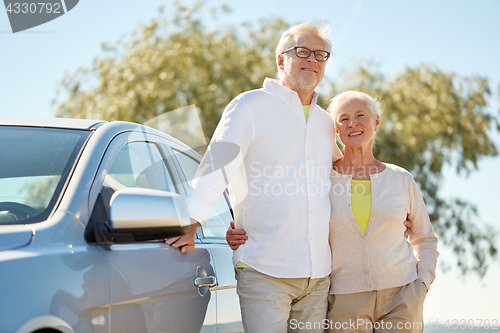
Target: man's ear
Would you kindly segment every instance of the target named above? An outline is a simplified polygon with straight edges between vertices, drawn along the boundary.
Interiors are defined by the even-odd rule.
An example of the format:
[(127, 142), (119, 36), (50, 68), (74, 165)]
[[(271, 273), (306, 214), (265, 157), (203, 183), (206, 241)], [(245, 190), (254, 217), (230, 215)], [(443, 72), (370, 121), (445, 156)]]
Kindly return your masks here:
[(284, 67), (284, 59), (283, 55), (279, 54), (281, 55), (278, 55), (277, 60), (277, 66), (279, 69), (283, 69)]
[(378, 114), (377, 116), (375, 124), (377, 124), (375, 126), (375, 130), (378, 130), (379, 124), (380, 120), (379, 122), (380, 117)]

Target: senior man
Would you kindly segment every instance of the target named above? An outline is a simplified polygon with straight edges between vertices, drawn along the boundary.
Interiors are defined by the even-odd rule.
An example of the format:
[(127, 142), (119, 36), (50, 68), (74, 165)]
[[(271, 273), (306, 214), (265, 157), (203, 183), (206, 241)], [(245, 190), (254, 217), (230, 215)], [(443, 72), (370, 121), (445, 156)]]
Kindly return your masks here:
[[(331, 44), (326, 37), (327, 31), (309, 23), (302, 23), (291, 28), (282, 35), (276, 50), (276, 59), (280, 81), (266, 78), (262, 88), (242, 93), (229, 103), (224, 112), (201, 164), (188, 197), (188, 206), (194, 227), (189, 235), (166, 241), (174, 247), (180, 247), (183, 253), (194, 249), (194, 236), (197, 224), (204, 225), (210, 218), (210, 208), (223, 192), (228, 182), (235, 215), (236, 228), (245, 229), (248, 240), (235, 251), (233, 258), (236, 270), (237, 286), (245, 331), (260, 333), (295, 331), (322, 332), (321, 322), (326, 318), (331, 258), (328, 235), (329, 231), (330, 202), (328, 196), (332, 163), (342, 155), (334, 141), (333, 123), (329, 115), (316, 104), (317, 96), (314, 90), (322, 80), (331, 49)], [(227, 151), (219, 143), (231, 143), (240, 149), (237, 157), (226, 163)], [(225, 164), (223, 173), (214, 166)]]

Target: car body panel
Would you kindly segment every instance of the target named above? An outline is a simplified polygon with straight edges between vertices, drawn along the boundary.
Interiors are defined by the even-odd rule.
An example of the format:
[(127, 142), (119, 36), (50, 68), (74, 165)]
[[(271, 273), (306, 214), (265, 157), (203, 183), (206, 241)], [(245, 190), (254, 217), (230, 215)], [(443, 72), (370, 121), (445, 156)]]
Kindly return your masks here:
[(0, 228), (0, 251), (10, 250), (22, 247), (28, 245), (31, 241), (34, 234), (33, 229), (28, 226), (24, 225), (11, 225)]
[(236, 286), (235, 272), (232, 263), (232, 251), (227, 251), (227, 244), (211, 244), (209, 245), (203, 244), (209, 248), (214, 258), (216, 274), (218, 278), (218, 286), (216, 287), (217, 307), (217, 332), (243, 332), (243, 327), (241, 321), (241, 316), (238, 296), (235, 298)]
[[(164, 244), (112, 245), (106, 253), (110, 266), (112, 282), (112, 306), (111, 319), (112, 323), (111, 332), (161, 332), (167, 327), (173, 332), (200, 332), (205, 316), (193, 315), (188, 320), (186, 310), (194, 314), (205, 314), (211, 294), (201, 296), (193, 284), (198, 266), (202, 266), (209, 275), (215, 276), (210, 260), (210, 255), (207, 250), (199, 249), (187, 254), (182, 254), (178, 250)], [(136, 326), (131, 327), (131, 323)]]
[[(77, 332), (89, 331), (96, 332), (107, 332), (107, 326), (97, 327), (91, 324), (92, 318), (103, 314), (107, 320), (107, 310), (110, 298), (108, 268), (104, 252), (101, 248), (88, 245), (83, 239), (83, 227), (71, 214), (58, 212), (49, 220), (31, 225), (35, 231), (35, 236), (29, 246), (13, 251), (6, 251), (0, 252), (0, 265), (2, 273), (0, 288), (1, 299), (0, 304), (0, 332), (14, 332), (20, 327), (19, 322), (24, 323), (39, 316), (50, 315), (60, 318), (67, 323)], [(8, 301), (3, 298), (8, 296)]]
[[(67, 119), (47, 119), (43, 120), (25, 119), (0, 119), (0, 131), (4, 125), (28, 127), (46, 127), (89, 131), (89, 136), (77, 158), (58, 201), (46, 221), (21, 225), (0, 225), (0, 273), (0, 332), (28, 332), (45, 327), (56, 329), (62, 332), (224, 332), (243, 332), (241, 321), (229, 246), (222, 240), (202, 242), (199, 238), (194, 252), (185, 254), (161, 242), (147, 242), (106, 246), (89, 245), (85, 240), (84, 235), (109, 167), (117, 151), (124, 145), (131, 142), (147, 142), (156, 144), (171, 175), (176, 194), (185, 196), (188, 188), (178, 163), (172, 155), (171, 147), (188, 152), (199, 161), (200, 156), (176, 139), (154, 129), (133, 123)], [(218, 284), (204, 290), (193, 285), (200, 272), (217, 278)], [(203, 236), (201, 229), (197, 235)]]
[[(197, 237), (197, 248), (205, 248), (209, 250), (213, 259), (215, 266), (215, 271), (218, 278), (217, 287), (211, 289), (216, 299), (216, 305), (211, 300), (207, 312), (211, 311), (217, 313), (216, 323), (216, 327), (212, 328), (206, 319), (203, 332), (244, 332), (242, 324), (239, 303), (239, 299), (236, 293), (236, 281), (234, 268), (232, 262), (232, 256), (233, 252), (229, 247), (225, 239), (221, 237), (204, 237), (203, 228), (198, 228)], [(201, 161), (201, 156), (195, 151), (170, 143), (172, 148), (187, 155), (198, 163)], [(173, 164), (177, 168), (181, 178), (182, 186), (187, 193), (189, 186), (189, 182), (186, 178), (178, 159), (173, 158)], [(232, 209), (226, 193), (226, 197), (227, 209)], [(229, 227), (229, 221), (225, 220), (226, 227)]]

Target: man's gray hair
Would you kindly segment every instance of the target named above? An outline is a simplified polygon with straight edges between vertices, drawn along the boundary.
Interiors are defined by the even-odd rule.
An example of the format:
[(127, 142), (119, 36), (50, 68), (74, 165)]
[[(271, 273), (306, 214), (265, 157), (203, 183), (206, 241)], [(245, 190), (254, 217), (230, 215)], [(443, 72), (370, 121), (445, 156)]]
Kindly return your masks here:
[(293, 39), (298, 36), (311, 33), (316, 35), (324, 41), (325, 47), (325, 51), (331, 52), (332, 48), (332, 44), (327, 37), (330, 30), (329, 26), (323, 24), (319, 27), (313, 23), (300, 23), (300, 24), (293, 26), (283, 33), (277, 46), (275, 51), (276, 61), (278, 60), (278, 56), (284, 52), (287, 49), (291, 39)]

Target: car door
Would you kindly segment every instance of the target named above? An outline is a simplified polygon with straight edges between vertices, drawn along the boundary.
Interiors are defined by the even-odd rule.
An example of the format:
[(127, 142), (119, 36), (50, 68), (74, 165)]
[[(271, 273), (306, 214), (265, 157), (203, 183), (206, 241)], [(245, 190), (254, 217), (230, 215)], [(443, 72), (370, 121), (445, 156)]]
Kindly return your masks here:
[[(189, 254), (184, 254), (161, 241), (130, 244), (115, 244), (104, 248), (109, 266), (111, 283), (110, 332), (199, 332), (202, 327), (211, 295), (207, 287), (197, 288), (193, 283), (198, 276), (215, 276), (208, 249), (199, 248)], [(169, 163), (170, 159), (160, 137), (140, 132), (130, 132), (118, 135), (109, 145), (98, 172), (97, 181), (92, 185), (98, 188), (102, 202), (109, 207), (109, 201), (113, 192), (125, 187), (140, 187), (179, 193), (183, 195), (184, 189), (179, 184), (179, 176)]]
[[(232, 251), (227, 243), (225, 239), (225, 234), (233, 218), (227, 193), (223, 193), (220, 198), (216, 201), (212, 207), (212, 216), (205, 226), (199, 229), (197, 233), (197, 243), (196, 247), (209, 250), (213, 258), (218, 285), (213, 288), (216, 298), (216, 307), (217, 319), (216, 332), (243, 332), (239, 303), (239, 299), (236, 293), (236, 285), (235, 274), (232, 262)], [(172, 151), (174, 157), (180, 168), (185, 179), (183, 184), (186, 189), (190, 186), (191, 182), (194, 177), (199, 165), (199, 157), (191, 151), (173, 146)], [(212, 302), (209, 306), (209, 311), (211, 310)]]

